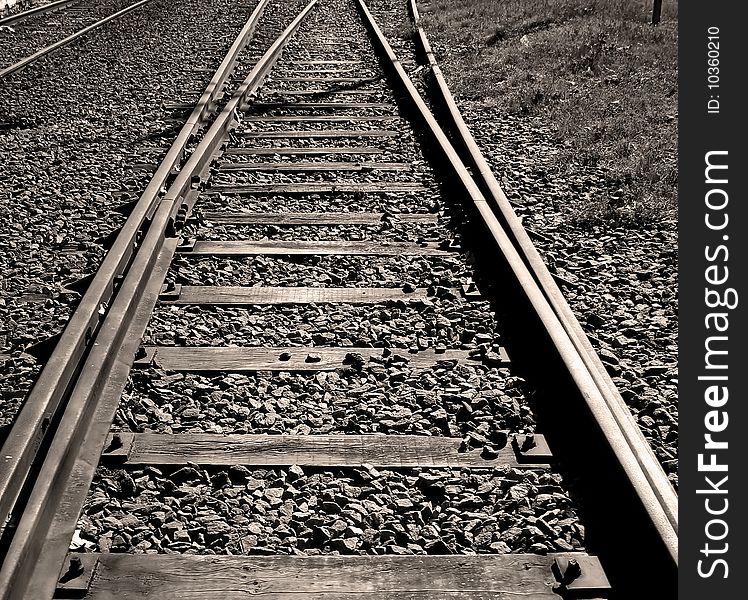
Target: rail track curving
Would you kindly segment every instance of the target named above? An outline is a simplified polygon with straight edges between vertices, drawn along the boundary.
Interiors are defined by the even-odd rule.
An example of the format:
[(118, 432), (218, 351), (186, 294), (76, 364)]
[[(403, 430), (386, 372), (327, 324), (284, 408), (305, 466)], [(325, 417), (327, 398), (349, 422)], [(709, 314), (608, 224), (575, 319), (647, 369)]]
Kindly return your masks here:
[[(415, 29), (446, 112), (433, 115), (362, 0), (312, 0), (260, 57), (245, 49), (271, 0), (261, 0), (128, 217), (9, 432), (0, 457), (0, 518), (3, 524), (0, 598), (185, 598), (308, 597), (468, 598), (583, 598), (628, 597), (642, 586), (632, 575), (632, 563), (659, 569), (647, 591), (667, 598), (677, 562), (677, 520), (672, 490), (479, 152), (456, 109), (421, 29)], [(626, 518), (628, 536), (610, 537)], [(577, 497), (590, 492), (595, 508)]]

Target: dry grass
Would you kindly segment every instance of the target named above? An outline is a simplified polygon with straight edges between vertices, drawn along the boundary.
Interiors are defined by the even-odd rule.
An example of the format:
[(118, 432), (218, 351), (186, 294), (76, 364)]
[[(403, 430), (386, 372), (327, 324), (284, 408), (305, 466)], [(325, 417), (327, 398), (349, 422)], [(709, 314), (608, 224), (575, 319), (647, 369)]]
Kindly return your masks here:
[(558, 159), (559, 169), (575, 162), (603, 167), (608, 174), (610, 187), (621, 189), (612, 202), (602, 202), (578, 216), (580, 220), (612, 220), (642, 223), (664, 217), (674, 218), (677, 208), (677, 6), (675, 0), (663, 0), (663, 21), (658, 27), (650, 26), (651, 0), (432, 0), (423, 13), (424, 24), (456, 96), (506, 112), (538, 115), (552, 126), (558, 139), (567, 149)]

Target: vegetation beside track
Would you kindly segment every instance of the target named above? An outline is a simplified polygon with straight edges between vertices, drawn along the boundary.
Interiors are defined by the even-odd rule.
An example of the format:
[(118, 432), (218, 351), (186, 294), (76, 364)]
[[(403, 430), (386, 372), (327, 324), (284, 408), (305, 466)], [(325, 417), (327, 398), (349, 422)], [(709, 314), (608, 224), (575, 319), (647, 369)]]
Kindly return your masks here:
[(607, 222), (632, 225), (673, 218), (677, 209), (677, 3), (672, 0), (663, 1), (661, 25), (650, 25), (652, 0), (431, 0), (431, 5), (419, 0), (425, 27), (453, 92), (461, 100), (493, 108), (499, 113), (536, 115), (552, 126), (555, 136), (564, 149), (555, 160), (560, 175), (570, 165), (598, 166), (605, 169), (612, 193), (598, 198), (571, 218), (580, 223)]

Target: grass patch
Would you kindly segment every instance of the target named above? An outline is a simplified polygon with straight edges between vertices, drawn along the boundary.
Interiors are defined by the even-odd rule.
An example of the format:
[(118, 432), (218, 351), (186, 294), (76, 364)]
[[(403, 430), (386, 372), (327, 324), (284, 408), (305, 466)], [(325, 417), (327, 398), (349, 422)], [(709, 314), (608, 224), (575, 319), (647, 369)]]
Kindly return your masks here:
[(538, 115), (552, 127), (558, 142), (566, 149), (556, 158), (560, 172), (580, 164), (602, 167), (608, 175), (611, 188), (616, 191), (612, 202), (607, 200), (575, 216), (576, 221), (648, 222), (677, 215), (677, 2), (664, 0), (661, 25), (649, 25), (653, 0), (432, 0), (430, 4), (420, 3), (423, 22), (453, 91), (458, 97), (506, 113)]

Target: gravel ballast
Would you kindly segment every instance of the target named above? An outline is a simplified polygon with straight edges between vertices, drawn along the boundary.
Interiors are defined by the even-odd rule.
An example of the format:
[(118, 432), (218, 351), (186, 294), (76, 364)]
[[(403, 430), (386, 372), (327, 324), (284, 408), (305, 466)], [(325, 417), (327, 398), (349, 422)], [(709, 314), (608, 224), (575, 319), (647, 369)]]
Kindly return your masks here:
[(472, 269), (460, 255), (418, 256), (321, 256), (277, 257), (261, 256), (248, 258), (193, 257), (187, 255), (175, 257), (167, 279), (186, 285), (263, 286), (300, 286), (319, 287), (323, 286), (352, 287), (402, 287), (406, 282), (421, 289), (436, 285), (447, 287), (458, 287), (472, 276)]
[[(4, 158), (0, 170), (4, 185), (0, 193), (0, 244), (5, 250), (0, 257), (0, 268), (4, 275), (0, 290), (0, 428), (9, 425), (45, 359), (35, 360), (26, 350), (60, 332), (80, 296), (66, 287), (96, 270), (104, 254), (106, 238), (125, 221), (116, 209), (128, 199), (119, 195), (124, 190), (133, 200), (148, 182), (148, 174), (132, 168), (133, 163), (157, 164), (177, 134), (186, 115), (174, 115), (163, 102), (195, 102), (254, 7), (223, 0), (155, 0), (6, 78), (0, 88), (0, 153)], [(271, 3), (263, 18), (263, 32), (247, 51), (264, 51), (272, 39), (292, 18), (299, 3)]]
[(270, 194), (256, 195), (249, 194), (240, 196), (218, 193), (203, 196), (198, 205), (199, 209), (209, 211), (244, 212), (305, 212), (312, 206), (316, 212), (398, 212), (402, 213), (437, 212), (441, 207), (440, 195), (436, 186), (432, 186), (424, 191), (372, 193), (335, 191), (328, 194), (307, 193), (283, 196)]
[(85, 0), (60, 11), (31, 16), (10, 26), (0, 29), (0, 70), (12, 65), (42, 49), (71, 35), (98, 21), (134, 4), (138, 0)]
[[(359, 434), (380, 433), (393, 435), (407, 434), (462, 437), (472, 433), (490, 440), (495, 432), (507, 430), (518, 433), (534, 432), (534, 419), (525, 399), (523, 381), (503, 370), (483, 365), (456, 365), (447, 361), (429, 368), (414, 369), (404, 360), (317, 373), (233, 373), (209, 376), (193, 373), (170, 373), (151, 368), (133, 371), (115, 422), (115, 429), (135, 432), (249, 434), (290, 434), (313, 435), (342, 433)], [(470, 444), (484, 443), (478, 436)]]
[(269, 346), (390, 347), (417, 351), (429, 348), (474, 349), (479, 342), (495, 346), (500, 340), (489, 302), (465, 302), (456, 299), (432, 297), (427, 299), (380, 303), (372, 307), (346, 304), (305, 304), (285, 306), (259, 306), (247, 308), (187, 306), (157, 307), (144, 336), (144, 344), (187, 346)]
[(210, 473), (191, 465), (169, 473), (153, 468), (135, 471), (99, 469), (71, 549), (85, 551), (148, 553), (178, 552), (196, 554), (456, 554), (569, 551), (582, 549), (583, 530), (557, 475), (505, 468), (492, 470), (410, 470), (402, 472), (369, 468), (319, 472), (294, 466), (286, 469), (249, 469), (240, 466)]
[[(538, 235), (533, 239), (551, 272), (560, 278), (562, 290), (673, 484), (677, 486), (677, 447), (678, 441), (677, 374), (677, 222), (669, 215), (659, 221), (635, 226), (588, 219), (589, 205), (601, 202), (617, 207), (621, 193), (603, 168), (574, 163), (566, 164), (562, 174), (554, 157), (565, 150), (564, 142), (555, 141), (550, 125), (530, 116), (497, 114), (493, 108), (466, 98), (455, 98), (464, 119), (524, 225)], [(410, 38), (410, 21), (405, 0), (371, 0), (371, 10), (423, 95), (428, 90)], [(453, 74), (449, 57), (464, 50), (444, 46), (438, 36), (426, 30), (448, 82)]]
[[(677, 385), (678, 381), (677, 274), (677, 230), (675, 222), (666, 220), (637, 228), (607, 224), (575, 225), (573, 214), (578, 203), (599, 194), (616, 194), (605, 183), (604, 174), (582, 167), (563, 179), (554, 177), (543, 158), (560, 149), (550, 141), (548, 130), (530, 120), (519, 126), (520, 119), (507, 119), (482, 125), (478, 139), (494, 169), (503, 175), (502, 184), (528, 227), (543, 234), (543, 239), (535, 242), (551, 271), (567, 281), (562, 290), (672, 482), (677, 485)], [(468, 114), (472, 123), (486, 123), (487, 111)], [(488, 140), (502, 139), (502, 149)]]
[(380, 224), (367, 226), (305, 226), (281, 227), (270, 225), (243, 226), (231, 225), (215, 225), (208, 222), (197, 229), (194, 237), (201, 240), (246, 240), (250, 241), (269, 240), (297, 241), (301, 240), (354, 241), (389, 242), (400, 242), (419, 243), (423, 241), (440, 242), (451, 237), (451, 232), (433, 223), (422, 224), (402, 223), (388, 219)]
[[(158, 305), (142, 342), (147, 345), (184, 346), (310, 346), (314, 348), (360, 346), (382, 348), (381, 357), (349, 361), (337, 371), (314, 373), (174, 373), (150, 365), (131, 373), (113, 430), (177, 435), (189, 433), (295, 435), (363, 433), (397, 435), (448, 436), (462, 441), (460, 451), (484, 452), (507, 442), (504, 432), (535, 432), (535, 423), (524, 381), (498, 365), (501, 338), (488, 300), (467, 301), (450, 290), (471, 282), (473, 258), (468, 249), (442, 245), (450, 254), (434, 256), (331, 256), (226, 258), (189, 256), (187, 248), (176, 257), (167, 279), (196, 285), (383, 286), (410, 291), (417, 287), (428, 287), (428, 299), (383, 303), (373, 306), (325, 303), (238, 308)], [(184, 456), (186, 467), (99, 468), (70, 548), (79, 551), (211, 554), (454, 554), (573, 551), (584, 549), (584, 531), (561, 476), (549, 470), (498, 469), (379, 469), (371, 467), (320, 470), (306, 465), (275, 469), (199, 467)], [(208, 189), (196, 200), (196, 219), (184, 233), (203, 239), (290, 239), (339, 237), (388, 241), (435, 236), (446, 242), (462, 239), (448, 230), (442, 204), (452, 204), (432, 182), (423, 193), (347, 193), (239, 196)], [(212, 226), (201, 213), (235, 211), (347, 211), (428, 212), (440, 217), (436, 227), (392, 223), (377, 227), (287, 228)], [(371, 51), (351, 0), (323, 1), (309, 18), (326, 33), (333, 22), (354, 39), (338, 55), (321, 48), (309, 53), (290, 43), (283, 60), (347, 58)], [(417, 370), (409, 365), (410, 354), (429, 349), (458, 349), (482, 359), (466, 365), (447, 360)], [(424, 160), (410, 127), (401, 136), (381, 141), (391, 160)], [(430, 173), (420, 169), (397, 173), (397, 180), (418, 181)], [(275, 174), (261, 181), (296, 182), (310, 179)], [(236, 132), (231, 135), (231, 147), (250, 144)], [(313, 147), (316, 141), (294, 141), (289, 145)], [(260, 94), (258, 101), (273, 101), (273, 96)], [(368, 173), (361, 180), (383, 180)]]

